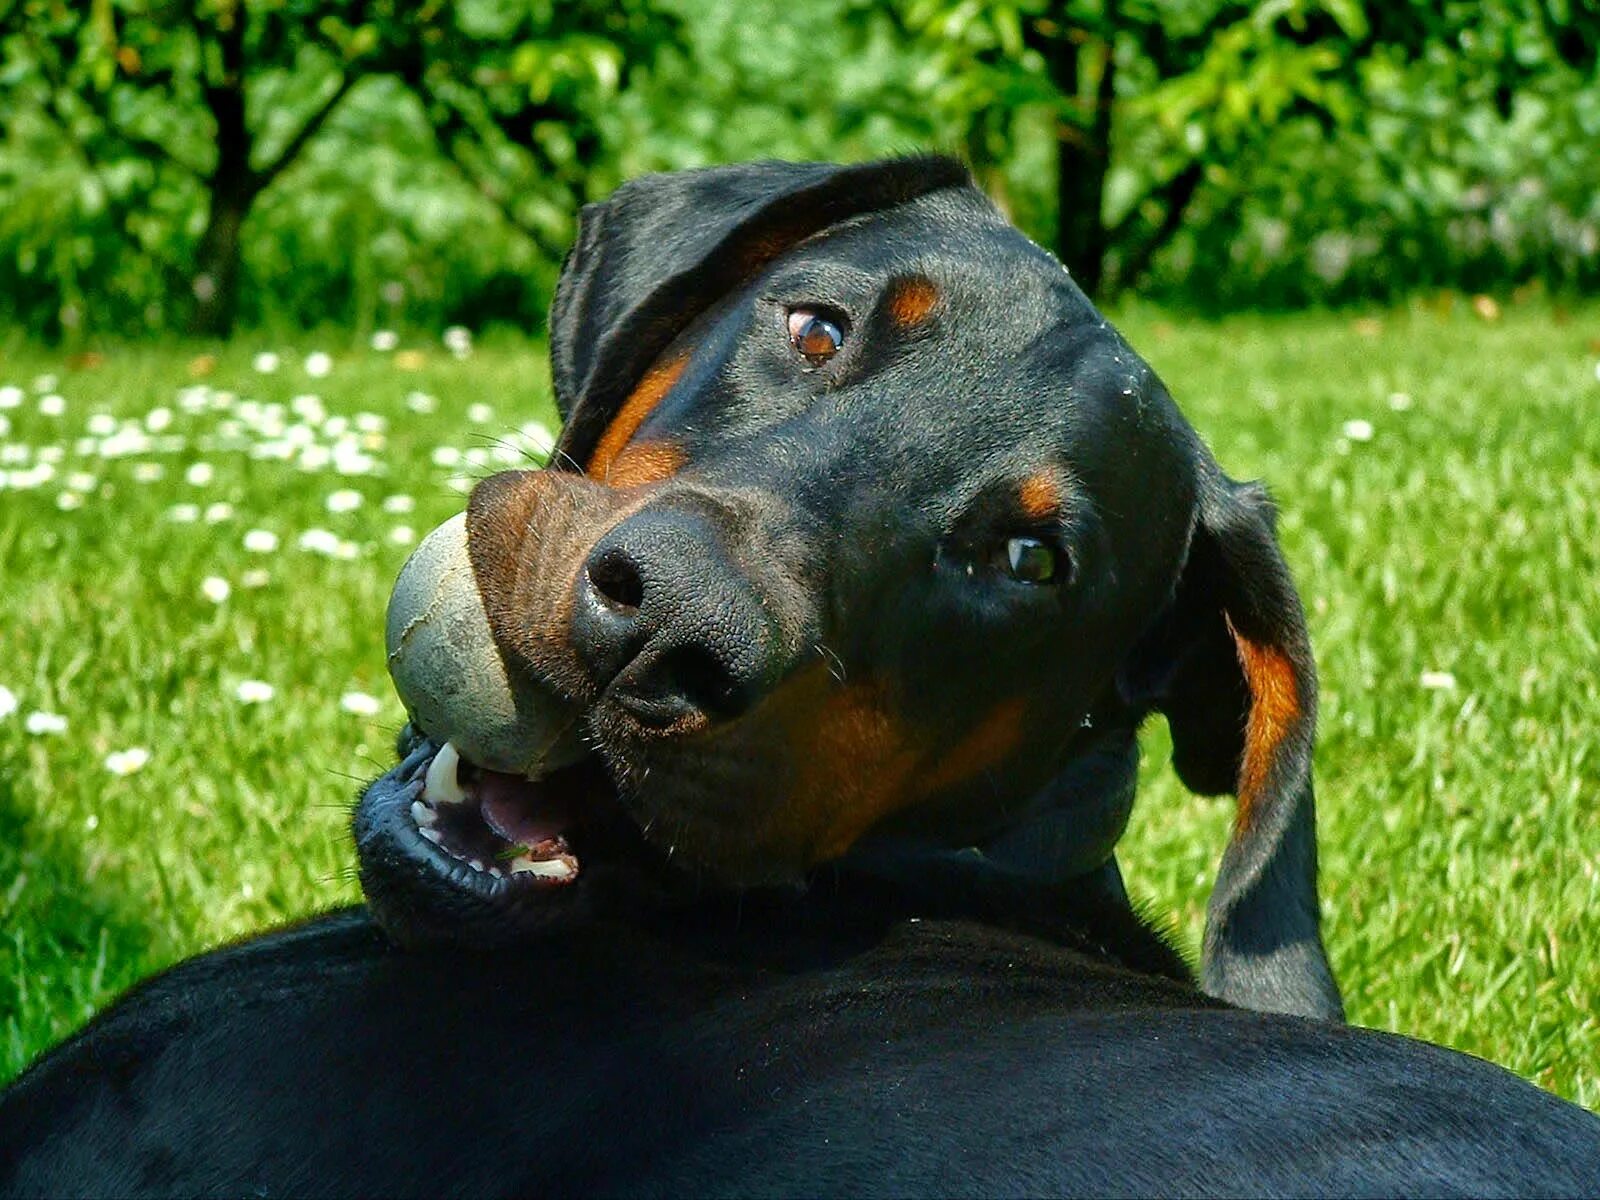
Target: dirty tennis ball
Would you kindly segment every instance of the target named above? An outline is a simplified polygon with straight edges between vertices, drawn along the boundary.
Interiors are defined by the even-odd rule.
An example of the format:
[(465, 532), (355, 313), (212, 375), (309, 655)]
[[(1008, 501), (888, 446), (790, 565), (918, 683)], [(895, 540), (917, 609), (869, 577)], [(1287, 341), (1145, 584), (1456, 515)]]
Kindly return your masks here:
[(479, 766), (534, 778), (573, 760), (578, 754), (572, 716), (564, 704), (523, 672), (508, 666), (494, 641), (468, 552), (468, 534), (464, 512), (450, 519), (430, 533), (405, 562), (392, 591), (386, 616), (386, 648), (390, 673), (398, 695), (415, 722), (436, 742), (451, 742), (465, 759)]

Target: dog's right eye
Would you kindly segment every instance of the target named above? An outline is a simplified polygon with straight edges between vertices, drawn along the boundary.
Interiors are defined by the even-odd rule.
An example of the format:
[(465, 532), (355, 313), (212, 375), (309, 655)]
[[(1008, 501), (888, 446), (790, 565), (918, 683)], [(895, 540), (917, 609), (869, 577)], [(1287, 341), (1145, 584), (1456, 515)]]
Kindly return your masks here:
[(833, 320), (814, 309), (794, 308), (788, 313), (787, 324), (791, 344), (811, 365), (820, 367), (833, 358), (843, 346), (845, 336), (841, 321)]

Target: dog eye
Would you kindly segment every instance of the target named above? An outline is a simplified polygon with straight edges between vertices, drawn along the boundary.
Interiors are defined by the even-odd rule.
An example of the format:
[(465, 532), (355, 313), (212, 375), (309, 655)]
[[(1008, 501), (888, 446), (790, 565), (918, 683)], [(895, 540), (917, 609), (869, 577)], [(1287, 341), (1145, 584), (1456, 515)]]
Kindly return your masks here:
[(1005, 545), (1002, 567), (1014, 580), (1030, 584), (1045, 584), (1055, 582), (1064, 574), (1065, 554), (1059, 547), (1038, 538), (1022, 536), (1009, 538)]
[(813, 309), (797, 308), (789, 312), (787, 322), (791, 345), (814, 366), (822, 366), (839, 352), (844, 342), (844, 334), (841, 324), (822, 315)]

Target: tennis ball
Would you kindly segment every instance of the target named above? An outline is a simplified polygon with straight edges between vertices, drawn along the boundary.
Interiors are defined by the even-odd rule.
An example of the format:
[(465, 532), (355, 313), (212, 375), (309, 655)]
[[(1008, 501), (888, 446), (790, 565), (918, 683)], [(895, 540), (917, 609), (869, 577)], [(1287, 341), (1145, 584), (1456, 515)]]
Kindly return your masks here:
[(468, 534), (464, 512), (430, 532), (403, 565), (390, 597), (386, 619), (387, 664), (398, 695), (420, 729), (437, 742), (451, 741), (464, 758), (481, 767), (535, 779), (579, 758), (583, 751), (572, 708), (521, 669), (507, 664), (493, 638), (468, 551)]

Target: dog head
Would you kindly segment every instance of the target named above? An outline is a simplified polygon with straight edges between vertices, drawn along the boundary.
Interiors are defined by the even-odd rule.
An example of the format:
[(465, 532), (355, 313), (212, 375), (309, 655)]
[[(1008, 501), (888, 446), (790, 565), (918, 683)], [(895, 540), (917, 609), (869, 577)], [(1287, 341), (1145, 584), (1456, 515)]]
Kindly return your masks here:
[[(1153, 710), (1168, 716), (1181, 777), (1198, 791), (1238, 795), (1237, 817), (1209, 914), (1205, 968), (1210, 989), (1249, 1005), (1331, 1014), (1339, 1004), (1318, 937), (1310, 768), (1316, 685), (1301, 612), (1260, 490), (1227, 479), (1146, 364), (1102, 318), (1058, 263), (1007, 224), (950, 159), (918, 158), (852, 167), (768, 163), (642, 178), (585, 212), (552, 308), (551, 347), (556, 395), (565, 423), (551, 469), (497, 474), (474, 490), (464, 525), (474, 584), (500, 664), (547, 696), (573, 732), (551, 763), (577, 762), (524, 788), (528, 837), (510, 829), (513, 785), (494, 775), (488, 825), (521, 847), (545, 833), (544, 868), (503, 875), (471, 870), (458, 838), (358, 816), (369, 896), (400, 925), (420, 929), (418, 889), (476, 928), (508, 929), (621, 845), (584, 832), (603, 823), (703, 881), (742, 887), (801, 880), (814, 866), (874, 847), (988, 848), (1000, 865), (1069, 877), (1105, 863), (1128, 817), (1136, 726)], [(430, 747), (424, 744), (407, 778), (423, 779)]]

